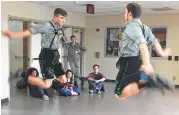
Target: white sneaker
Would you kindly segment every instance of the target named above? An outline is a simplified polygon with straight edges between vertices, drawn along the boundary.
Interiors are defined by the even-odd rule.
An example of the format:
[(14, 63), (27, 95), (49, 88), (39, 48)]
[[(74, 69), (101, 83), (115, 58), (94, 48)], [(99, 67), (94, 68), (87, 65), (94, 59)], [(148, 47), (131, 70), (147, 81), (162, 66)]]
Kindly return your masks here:
[(74, 92), (71, 92), (72, 96), (78, 96), (78, 93)]
[(96, 90), (96, 94), (100, 94), (101, 93), (100, 89), (97, 88)]
[(42, 98), (43, 100), (48, 101), (49, 101), (49, 97), (46, 95), (45, 94)]
[(93, 94), (93, 90), (90, 90), (89, 93)]

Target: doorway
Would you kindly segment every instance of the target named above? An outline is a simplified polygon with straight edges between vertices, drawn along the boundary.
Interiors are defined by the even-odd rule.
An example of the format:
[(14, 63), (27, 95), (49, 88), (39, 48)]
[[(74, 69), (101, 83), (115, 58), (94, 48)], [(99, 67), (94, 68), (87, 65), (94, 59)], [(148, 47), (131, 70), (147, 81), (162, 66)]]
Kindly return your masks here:
[[(66, 38), (68, 42), (71, 42), (70, 37), (73, 35), (75, 35), (76, 39), (76, 41), (82, 45), (83, 47), (84, 45), (84, 30), (85, 32), (84, 28), (75, 27), (71, 26), (66, 26), (63, 28), (65, 28), (64, 30)], [(67, 69), (70, 69), (70, 66), (67, 58), (68, 54), (68, 52), (66, 48), (64, 46), (61, 50), (61, 55), (62, 53), (61, 60), (62, 64), (63, 64), (65, 72)], [(84, 75), (84, 55), (85, 54), (81, 55), (80, 62), (80, 72), (83, 77)]]
[[(41, 34), (31, 35), (31, 39), (14, 39), (10, 40), (10, 52), (9, 50), (11, 59), (10, 64), (10, 72), (13, 72), (19, 68), (22, 68), (35, 67), (40, 71), (39, 61), (34, 59), (38, 58), (41, 48)], [(36, 20), (20, 18), (16, 17), (10, 17), (9, 20), (9, 30), (14, 32), (18, 31), (22, 31), (29, 28), (32, 25), (39, 23), (41, 21)], [(77, 27), (65, 25), (64, 28), (64, 30), (66, 38), (68, 41), (69, 42), (71, 41), (70, 38), (71, 35), (75, 35), (77, 39), (77, 42), (84, 46), (84, 28)], [(65, 49), (65, 48), (60, 47), (59, 51), (61, 54), (60, 62), (63, 64), (65, 70), (70, 69), (70, 67), (67, 58), (68, 53)], [(84, 74), (84, 55), (81, 56), (80, 65), (80, 70), (82, 77)], [(14, 63), (18, 63), (19, 64), (18, 66)], [(14, 48), (15, 47), (17, 48)], [(40, 75), (41, 77), (41, 74)]]
[[(14, 73), (17, 69), (21, 68), (25, 68), (29, 67), (29, 61), (28, 63), (29, 57), (29, 39), (23, 38), (25, 39), (20, 38), (17, 38), (9, 40), (9, 48), (10, 60), (10, 64), (9, 62), (10, 66), (9, 65), (10, 69), (10, 73)], [(12, 19), (10, 18), (8, 23), (8, 27), (10, 31), (15, 32), (26, 30), (28, 27), (29, 23), (28, 21)]]

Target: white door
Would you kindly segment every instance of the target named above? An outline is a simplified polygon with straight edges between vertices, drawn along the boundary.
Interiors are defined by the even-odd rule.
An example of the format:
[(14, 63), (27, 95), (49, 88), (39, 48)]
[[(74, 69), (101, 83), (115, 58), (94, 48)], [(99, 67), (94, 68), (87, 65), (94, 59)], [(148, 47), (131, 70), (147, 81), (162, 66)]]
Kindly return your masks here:
[[(9, 40), (9, 44), (10, 60), (10, 70), (12, 73), (16, 71), (17, 69), (22, 68), (23, 68), (23, 39), (15, 38), (17, 39), (13, 39)], [(9, 29), (10, 31), (15, 32), (23, 31), (23, 22), (21, 21), (9, 21), (8, 23)]]
[[(40, 71), (40, 67), (38, 58), (41, 50), (41, 34), (35, 34), (37, 35), (32, 35), (30, 39), (30, 49), (29, 47), (30, 51), (30, 67), (31, 67), (38, 68), (36, 69), (40, 72), (39, 73), (40, 78), (42, 76)], [(31, 26), (34, 26), (36, 24), (33, 22), (32, 21)]]

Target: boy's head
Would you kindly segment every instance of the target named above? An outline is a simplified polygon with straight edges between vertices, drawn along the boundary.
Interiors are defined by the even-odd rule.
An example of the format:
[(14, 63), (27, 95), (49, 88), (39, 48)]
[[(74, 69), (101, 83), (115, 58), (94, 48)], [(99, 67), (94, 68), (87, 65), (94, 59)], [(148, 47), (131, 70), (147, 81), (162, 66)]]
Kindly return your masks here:
[(71, 70), (67, 70), (66, 72), (66, 76), (67, 78), (71, 78), (73, 76), (73, 72)]
[(53, 18), (56, 24), (60, 26), (61, 26), (65, 23), (67, 15), (67, 12), (64, 10), (60, 8), (56, 8), (54, 12), (54, 18)]
[(76, 38), (73, 34), (70, 38), (73, 43), (76, 42)]
[(93, 64), (93, 71), (96, 73), (100, 72), (99, 71), (99, 65), (95, 64), (94, 66)]
[(142, 11), (141, 6), (135, 3), (129, 3), (126, 7), (124, 15), (125, 19), (125, 21), (127, 21), (133, 18), (140, 18)]

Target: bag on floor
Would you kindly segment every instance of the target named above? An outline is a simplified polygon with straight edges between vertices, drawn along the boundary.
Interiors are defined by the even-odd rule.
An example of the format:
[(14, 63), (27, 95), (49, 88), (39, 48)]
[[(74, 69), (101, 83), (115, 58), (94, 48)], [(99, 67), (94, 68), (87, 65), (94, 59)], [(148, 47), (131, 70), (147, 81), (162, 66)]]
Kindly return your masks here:
[(27, 87), (27, 85), (24, 81), (24, 79), (22, 79), (16, 82), (16, 88), (19, 89), (26, 89)]
[(47, 97), (52, 97), (54, 94), (54, 89), (51, 87), (47, 89), (44, 89), (45, 95), (49, 96)]

